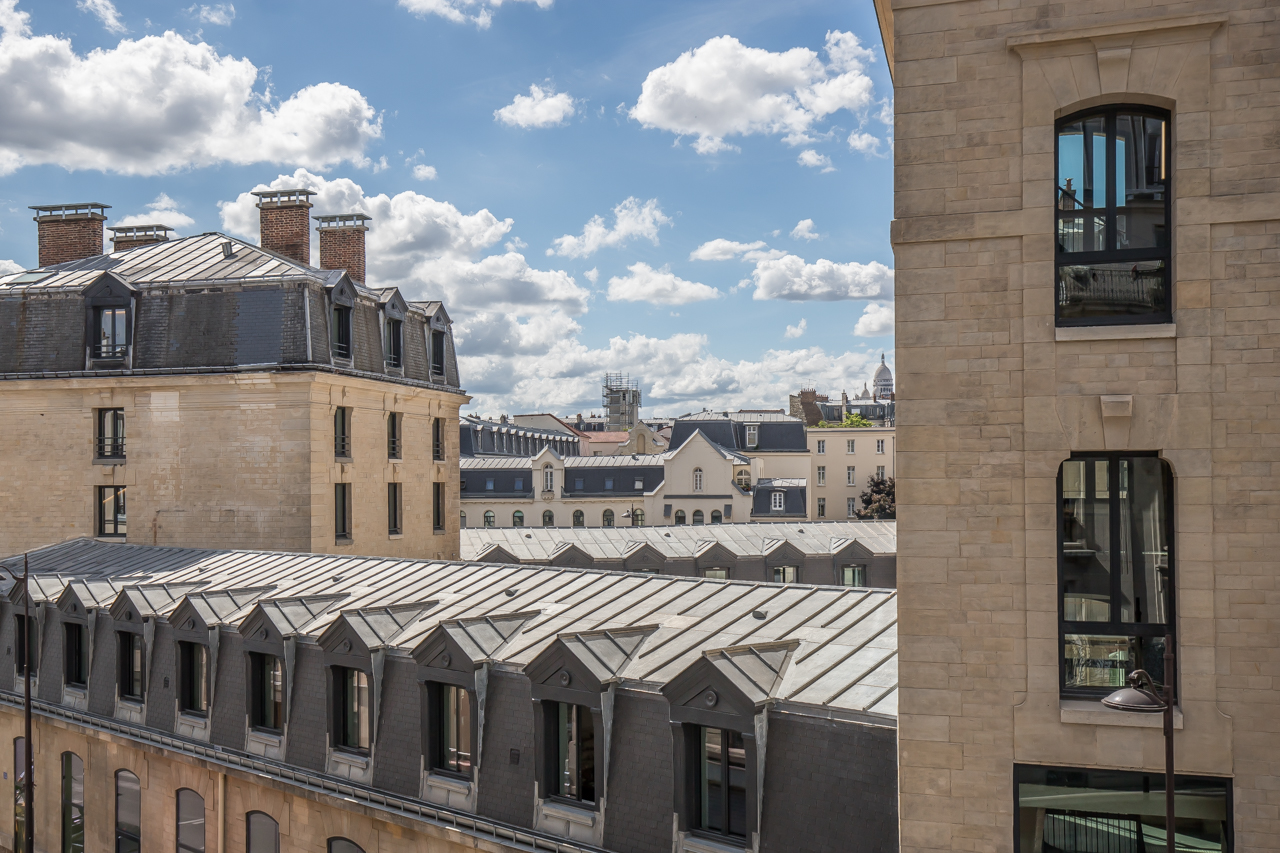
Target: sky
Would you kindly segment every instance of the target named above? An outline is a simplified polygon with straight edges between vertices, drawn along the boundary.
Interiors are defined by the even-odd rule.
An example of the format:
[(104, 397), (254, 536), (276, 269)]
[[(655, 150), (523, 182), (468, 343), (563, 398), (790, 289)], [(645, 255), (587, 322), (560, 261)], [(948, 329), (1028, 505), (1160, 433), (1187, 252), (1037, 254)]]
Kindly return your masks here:
[(454, 324), (462, 382), (478, 414), (599, 411), (602, 374), (621, 371), (640, 381), (645, 416), (671, 416), (704, 409), (782, 408), (802, 384), (832, 394), (860, 392), (884, 353), (893, 366), (892, 91), (871, 3), (759, 0), (282, 0), (188, 5), (150, 0), (0, 0), (0, 271), (36, 266), (36, 239), (29, 205), (89, 201), (110, 204), (108, 225), (166, 223), (182, 236), (216, 230), (257, 241), (253, 188), (312, 188), (315, 215), (360, 211), (373, 217), (368, 237), (368, 285), (399, 287), (407, 299), (443, 299)]

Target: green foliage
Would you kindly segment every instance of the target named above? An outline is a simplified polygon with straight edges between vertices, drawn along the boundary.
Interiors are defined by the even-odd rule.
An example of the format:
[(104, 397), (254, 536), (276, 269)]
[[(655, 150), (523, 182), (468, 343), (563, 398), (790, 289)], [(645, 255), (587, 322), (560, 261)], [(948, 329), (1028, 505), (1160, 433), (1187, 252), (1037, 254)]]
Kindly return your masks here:
[(853, 412), (849, 412), (845, 417), (841, 425), (843, 427), (865, 428), (875, 426), (872, 422), (859, 413)]
[(869, 490), (859, 495), (864, 508), (854, 511), (858, 519), (871, 520), (896, 519), (896, 510), (895, 479), (873, 476), (868, 479)]

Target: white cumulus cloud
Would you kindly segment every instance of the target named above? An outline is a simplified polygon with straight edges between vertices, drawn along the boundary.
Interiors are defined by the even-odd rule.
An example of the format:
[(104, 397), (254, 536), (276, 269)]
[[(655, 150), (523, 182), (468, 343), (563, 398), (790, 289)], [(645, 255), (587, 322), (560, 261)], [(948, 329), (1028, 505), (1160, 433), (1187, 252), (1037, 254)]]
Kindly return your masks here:
[(236, 15), (234, 5), (229, 3), (210, 5), (192, 5), (187, 11), (203, 23), (220, 26), (230, 26)]
[(813, 140), (809, 133), (816, 123), (837, 110), (864, 111), (873, 101), (873, 86), (863, 67), (874, 58), (852, 33), (833, 31), (826, 36), (826, 64), (815, 51), (800, 47), (780, 52), (748, 47), (729, 35), (716, 37), (649, 73), (630, 116), (644, 126), (696, 137), (693, 148), (702, 155), (736, 148), (725, 138), (758, 134), (781, 134), (789, 144), (801, 144)]
[[(399, 5), (420, 17), (434, 15), (456, 23), (470, 22), (482, 30), (491, 27), (493, 11), (502, 5), (505, 0), (399, 0)], [(551, 8), (554, 0), (514, 0), (514, 2), (533, 2), (541, 9)]]
[(586, 257), (601, 248), (619, 246), (634, 238), (642, 237), (657, 245), (659, 241), (658, 230), (660, 226), (671, 224), (671, 220), (662, 211), (656, 198), (643, 202), (634, 197), (629, 197), (613, 208), (615, 221), (613, 228), (609, 228), (602, 217), (597, 215), (587, 222), (580, 237), (567, 234), (553, 241), (553, 247), (546, 251), (547, 256)]
[(11, 260), (0, 260), (0, 275), (6, 275), (14, 273), (22, 272), (25, 268), (16, 262)]
[(851, 149), (867, 156), (880, 156), (880, 151), (879, 147), (881, 143), (880, 139), (871, 134), (859, 131), (855, 131), (848, 137), (848, 143)]
[(792, 339), (799, 338), (803, 336), (807, 330), (807, 320), (802, 318), (796, 326), (787, 325), (784, 335), (785, 338)]
[(701, 283), (684, 280), (672, 273), (667, 266), (655, 270), (642, 261), (627, 267), (630, 276), (609, 278), (608, 299), (612, 301), (647, 302), (652, 304), (679, 305), (719, 298), (722, 294), (715, 288)]
[(864, 309), (862, 316), (858, 320), (853, 331), (854, 335), (873, 337), (892, 333), (894, 329), (894, 305), (871, 302)]
[(690, 255), (690, 260), (700, 260), (715, 261), (728, 260), (744, 253), (761, 249), (766, 246), (765, 241), (756, 241), (749, 243), (736, 242), (721, 238), (717, 238), (699, 245)]
[(810, 240), (821, 239), (821, 235), (814, 232), (814, 221), (811, 219), (805, 219), (799, 221), (795, 227), (791, 230), (790, 235), (793, 239), (799, 239)]
[[(0, 0), (0, 150), (0, 176), (27, 165), (52, 164), (71, 170), (88, 169), (143, 176), (217, 164), (286, 163), (322, 170), (343, 161), (364, 163), (366, 146), (381, 135), (381, 120), (362, 94), (348, 86), (328, 82), (307, 86), (281, 101), (255, 90), (260, 71), (251, 61), (221, 55), (209, 44), (194, 43), (173, 32), (120, 42), (116, 47), (78, 55), (68, 38), (31, 34), (28, 14), (17, 9), (17, 0)], [(145, 85), (122, 85), (121, 81), (146, 81)]]
[(806, 149), (801, 152), (797, 159), (797, 164), (812, 168), (821, 168), (822, 172), (827, 172), (836, 171), (829, 156), (819, 153), (815, 150), (811, 149)]
[(429, 165), (418, 164), (413, 167), (412, 173), (414, 178), (420, 181), (435, 180), (438, 176), (436, 168)]
[(530, 95), (516, 95), (512, 103), (494, 111), (495, 119), (509, 126), (517, 126), (523, 128), (542, 128), (560, 124), (575, 114), (574, 99), (566, 93), (555, 93), (553, 88), (543, 88), (535, 84), (530, 86)]
[(97, 17), (105, 29), (111, 33), (120, 34), (127, 32), (127, 29), (121, 20), (117, 9), (111, 0), (80, 0), (77, 4), (78, 8)]
[(588, 270), (584, 273), (584, 277), (594, 284), (598, 283), (599, 275), (598, 268), (593, 267), (592, 269)]
[(877, 261), (864, 264), (855, 262), (841, 263), (821, 259), (811, 264), (796, 255), (786, 254), (781, 257), (760, 259), (751, 275), (755, 286), (753, 298), (757, 300), (778, 299), (792, 301), (831, 301), (865, 299), (892, 300), (894, 271)]
[(128, 215), (116, 221), (114, 225), (125, 226), (161, 224), (176, 229), (185, 229), (195, 224), (195, 220), (179, 210), (179, 205), (165, 193), (161, 193), (155, 200), (147, 205), (148, 213)]

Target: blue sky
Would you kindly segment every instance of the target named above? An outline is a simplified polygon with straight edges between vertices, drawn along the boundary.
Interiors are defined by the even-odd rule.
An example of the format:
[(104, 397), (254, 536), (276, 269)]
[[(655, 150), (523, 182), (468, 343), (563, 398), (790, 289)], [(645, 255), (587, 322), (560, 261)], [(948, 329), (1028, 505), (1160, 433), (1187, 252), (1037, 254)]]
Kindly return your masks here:
[(599, 374), (621, 370), (641, 379), (648, 414), (678, 414), (697, 408), (778, 407), (803, 383), (831, 392), (860, 390), (884, 351), (892, 364), (891, 90), (871, 3), (557, 0), (370, 0), (178, 5), (140, 0), (0, 0), (0, 166), (0, 256), (26, 268), (36, 262), (29, 204), (92, 200), (111, 204), (111, 223), (160, 221), (188, 234), (217, 229), (256, 239), (256, 214), (246, 193), (259, 185), (317, 189), (317, 213), (362, 209), (376, 218), (369, 239), (370, 284), (399, 286), (410, 298), (445, 298), (459, 336), (464, 384), (483, 413), (549, 410), (567, 414), (599, 408)]

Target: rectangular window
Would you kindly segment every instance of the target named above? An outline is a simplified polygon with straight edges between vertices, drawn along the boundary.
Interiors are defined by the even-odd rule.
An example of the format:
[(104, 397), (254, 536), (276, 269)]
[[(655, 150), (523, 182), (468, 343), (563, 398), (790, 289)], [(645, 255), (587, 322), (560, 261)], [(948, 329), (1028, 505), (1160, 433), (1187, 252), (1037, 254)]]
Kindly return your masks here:
[(445, 343), (446, 336), (445, 332), (437, 330), (431, 330), (431, 360), (430, 369), (433, 376), (445, 377), (446, 348)]
[(1166, 323), (1171, 321), (1170, 254), (1171, 144), (1168, 131), (1168, 113), (1145, 107), (1123, 106), (1070, 116), (1058, 122), (1056, 162), (1056, 304), (1058, 326), (1127, 323)]
[(839, 571), (839, 584), (842, 586), (857, 587), (866, 587), (866, 565), (847, 565), (841, 567)]
[(746, 753), (742, 733), (716, 728), (698, 727), (699, 734), (698, 787), (698, 812), (690, 822), (701, 830), (734, 838), (745, 839), (747, 807), (746, 796)]
[(126, 330), (127, 312), (124, 307), (96, 309), (95, 338), (92, 347), (92, 358), (97, 359), (123, 359), (127, 352), (127, 335)]
[(117, 632), (118, 692), (119, 697), (136, 701), (142, 701), (144, 688), (143, 678), (145, 662), (143, 636), (133, 632)]
[(250, 687), (249, 691), (250, 711), (250, 727), (272, 731), (279, 731), (283, 728), (284, 700), (284, 671), (283, 662), (279, 657), (263, 653), (249, 653), (250, 673)]
[(335, 528), (335, 539), (339, 542), (350, 542), (352, 538), (352, 483), (335, 483), (334, 488), (335, 512), (334, 518)]
[(385, 330), (385, 360), (388, 367), (397, 368), (402, 367), (402, 321), (387, 318)]
[(84, 853), (85, 847), (84, 804), (84, 767), (83, 760), (73, 752), (63, 752), (62, 757), (62, 800), (61, 804), (62, 828), (62, 853)]
[(433, 418), (432, 435), (432, 458), (436, 461), (445, 461), (444, 421), (440, 418)]
[(432, 500), (433, 504), (433, 530), (437, 532), (444, 531), (445, 527), (444, 519), (445, 505), (445, 484), (440, 482), (435, 482), (432, 484), (433, 492)]
[[(1165, 774), (1138, 771), (1015, 765), (1015, 853), (1032, 853), (1036, 851), (1096, 851), (1102, 853), (1133, 851), (1163, 851), (1166, 847)], [(1229, 853), (1233, 846), (1231, 779), (1176, 775), (1175, 780), (1175, 849), (1183, 853)]]
[(1164, 682), (1164, 635), (1176, 634), (1172, 518), (1173, 504), (1172, 475), (1168, 465), (1154, 455), (1100, 454), (1074, 456), (1060, 466), (1059, 556), (1061, 688), (1064, 695), (1104, 695), (1123, 685), (1129, 671), (1143, 668), (1162, 689)]
[(846, 466), (846, 484), (850, 486), (857, 486), (856, 475), (856, 466)]
[(817, 446), (817, 454), (826, 454), (826, 440), (817, 440), (816, 444)]
[(204, 716), (208, 709), (209, 668), (208, 649), (204, 644), (183, 641), (178, 643), (179, 659), (179, 707), (182, 712)]
[(574, 489), (580, 491), (584, 490), (584, 478), (575, 478), (575, 484)]
[(553, 777), (549, 781), (549, 789), (556, 796), (587, 803), (595, 803), (595, 788), (594, 723), (591, 710), (583, 706), (560, 702), (545, 702), (544, 707), (554, 732), (554, 744), (549, 744), (548, 753), (554, 756)]
[(633, 489), (637, 491), (643, 491), (645, 487), (643, 478), (638, 477), (634, 479)]
[(821, 486), (825, 486), (826, 478), (826, 466), (818, 466), (817, 468), (816, 485)]
[(335, 690), (335, 745), (352, 750), (368, 750), (370, 745), (370, 704), (368, 676), (363, 670), (334, 666), (333, 671)]
[(785, 493), (779, 491), (771, 493), (771, 511), (779, 512), (784, 510), (785, 506)]
[(14, 766), (13, 770), (14, 790), (14, 851), (25, 851), (25, 783), (27, 768), (26, 741), (24, 737), (18, 737), (13, 740), (14, 748)]
[(729, 572), (728, 568), (722, 567), (712, 567), (704, 569), (702, 573), (703, 577), (710, 579), (725, 580), (729, 580)]
[(387, 415), (387, 453), (389, 459), (397, 460), (402, 458), (402, 441), (401, 437), (402, 427), (402, 414), (393, 412)]
[(335, 304), (332, 309), (331, 335), (332, 345), (332, 353), (334, 357), (346, 359), (351, 357), (352, 352), (351, 341), (351, 308)]
[(96, 415), (95, 456), (100, 459), (116, 459), (123, 460), (125, 456), (125, 431), (124, 410), (120, 408), (109, 408), (107, 409), (98, 409)]
[(846, 454), (855, 454), (855, 439), (847, 439), (846, 442)]
[(38, 675), (38, 664), (37, 659), (38, 639), (36, 632), (38, 623), (33, 619), (27, 631), (28, 625), (25, 615), (15, 615), (15, 671), (18, 676), (25, 676), (24, 660), (30, 668), (34, 678)]
[(795, 583), (797, 575), (797, 568), (793, 566), (780, 566), (771, 568), (772, 581), (776, 583)]
[(485, 479), (485, 487), (486, 491), (495, 491), (495, 479), (491, 477)]
[(875, 475), (877, 479), (885, 479), (886, 475), (886, 471), (885, 466), (876, 466), (876, 475)]
[(438, 689), (437, 698), (438, 741), (434, 769), (441, 770), (470, 777), (472, 768), (471, 744), (472, 740), (471, 704), (468, 693), (463, 687), (441, 684)]
[(876, 454), (883, 454), (885, 451), (885, 439), (876, 439)]
[(607, 491), (612, 491), (614, 488), (614, 478), (605, 478), (604, 485), (604, 489)]
[(826, 518), (826, 499), (821, 497), (817, 499), (817, 518)]
[(64, 684), (83, 687), (87, 682), (87, 633), (83, 625), (76, 623), (65, 623), (63, 652), (64, 660)]
[(97, 536), (102, 537), (111, 537), (122, 538), (126, 536), (126, 505), (125, 496), (126, 486), (99, 486), (97, 490)]
[(847, 518), (855, 518), (857, 514), (857, 499), (852, 497), (847, 498)]
[(116, 842), (115, 853), (141, 853), (141, 788), (139, 778), (130, 771), (121, 769), (115, 772), (115, 806)]
[(748, 424), (746, 427), (746, 444), (748, 448), (755, 448), (758, 444), (758, 424)]
[(403, 510), (402, 499), (402, 483), (387, 483), (388, 535), (398, 535), (402, 533), (402, 514)]
[(334, 456), (341, 459), (351, 459), (351, 421), (352, 411), (350, 407), (336, 407), (334, 415)]

